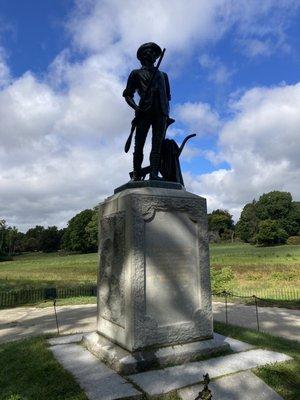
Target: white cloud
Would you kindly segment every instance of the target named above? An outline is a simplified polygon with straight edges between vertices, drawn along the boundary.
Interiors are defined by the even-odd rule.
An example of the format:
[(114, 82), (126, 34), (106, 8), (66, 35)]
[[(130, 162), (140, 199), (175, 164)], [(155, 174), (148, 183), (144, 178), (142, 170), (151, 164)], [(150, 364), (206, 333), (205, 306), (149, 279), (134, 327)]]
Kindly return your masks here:
[(213, 57), (206, 53), (203, 53), (199, 58), (199, 62), (202, 68), (208, 71), (208, 79), (213, 82), (217, 84), (223, 84), (229, 81), (234, 72), (233, 70), (229, 70), (224, 63), (221, 62), (219, 58)]
[(226, 0), (212, 0), (208, 2), (200, 2), (196, 0), (191, 0), (187, 3), (180, 0), (171, 1), (165, 0), (158, 0), (150, 2), (145, 0), (128, 0), (124, 2), (117, 0), (96, 0), (85, 3), (77, 1), (77, 6), (67, 26), (74, 40), (74, 44), (80, 49), (95, 52), (101, 52), (113, 46), (117, 47), (126, 54), (134, 54), (138, 46), (145, 41), (156, 41), (172, 52), (182, 52), (196, 44), (200, 44), (210, 40), (219, 38), (227, 27)]
[(263, 193), (274, 190), (290, 191), (297, 201), (300, 197), (300, 160), (299, 156), (300, 140), (300, 83), (294, 85), (269, 88), (255, 88), (246, 92), (238, 101), (234, 102), (231, 106), (234, 113), (232, 119), (225, 123), (221, 131), (219, 142), (219, 159), (225, 161), (230, 165), (230, 169), (220, 169), (213, 172), (194, 177), (189, 174), (186, 178), (190, 190), (198, 192), (207, 197), (210, 209), (219, 208), (226, 208), (234, 212), (237, 219), (242, 206)]
[(220, 126), (220, 122), (218, 113), (212, 110), (210, 105), (206, 103), (192, 103), (188, 102), (181, 105), (178, 105), (175, 109), (175, 114), (179, 121), (180, 121), (187, 125), (190, 131), (189, 133), (195, 133), (199, 136), (202, 136), (206, 134), (213, 134), (217, 131)]
[[(0, 206), (0, 216), (23, 229), (36, 224), (56, 224), (61, 226), (78, 211), (94, 205), (112, 192), (113, 188), (127, 180), (131, 165), (131, 155), (123, 153), (124, 141), (128, 132), (132, 115), (121, 96), (128, 70), (136, 65), (135, 54), (137, 47), (145, 41), (156, 41), (167, 48), (166, 64), (171, 68), (194, 51), (220, 39), (231, 29), (236, 29), (240, 40), (255, 39), (264, 40), (270, 36), (273, 41), (282, 35), (284, 44), (284, 23), (271, 36), (272, 20), (265, 21), (265, 33), (261, 30), (258, 38), (253, 29), (260, 29), (256, 21), (267, 16), (272, 7), (272, 15), (291, 13), (297, 3), (280, 0), (271, 2), (220, 0), (203, 1), (161, 0), (129, 0), (125, 2), (120, 0), (85, 1), (77, 0), (67, 28), (74, 47), (65, 50), (53, 61), (43, 79), (38, 79), (31, 71), (12, 80), (4, 52), (0, 53)], [(268, 94), (257, 88), (257, 92), (248, 93), (235, 104), (233, 120), (225, 125), (221, 135), (221, 153), (214, 156), (219, 159), (223, 157), (232, 167), (231, 171), (217, 171), (213, 174), (187, 178), (190, 187), (201, 193), (206, 193), (211, 202), (221, 202), (233, 208), (239, 206), (254, 190), (268, 187), (277, 180), (272, 171), (258, 174), (260, 166), (274, 166), (281, 175), (284, 170), (285, 188), (293, 180), (288, 158), (291, 150), (285, 149), (286, 159), (279, 159), (279, 149), (273, 142), (273, 159), (268, 160), (263, 149), (269, 147), (267, 142), (258, 141), (259, 147), (255, 145), (255, 135), (246, 124), (247, 118), (255, 121), (255, 112), (251, 113), (251, 103), (254, 110), (267, 112), (271, 103), (267, 103)], [(177, 109), (178, 117), (199, 135), (214, 133), (221, 128), (219, 115), (208, 104), (195, 102), (182, 104)], [(254, 174), (249, 185), (245, 164), (249, 164), (249, 172)], [(233, 147), (229, 132), (235, 132), (234, 140), (241, 144)], [(264, 125), (262, 116), (257, 113), (260, 130)], [(248, 141), (251, 145), (247, 154), (242, 145)], [(80, 61), (74, 60), (78, 50), (82, 51)], [(282, 137), (273, 126), (276, 141)], [(291, 114), (295, 112), (292, 104), (288, 104)], [(187, 147), (186, 158), (193, 156)], [(172, 128), (173, 135), (177, 133), (176, 128)]]
[(252, 48), (252, 56), (264, 52), (286, 50), (287, 46), (285, 34), (289, 19), (300, 5), (297, 0), (241, 0), (213, 0), (207, 1), (191, 0), (187, 2), (180, 0), (153, 0), (150, 7), (148, 0), (127, 0), (126, 2), (118, 0), (92, 0), (84, 2), (77, 0), (75, 9), (68, 23), (68, 29), (75, 45), (79, 50), (100, 53), (114, 48), (127, 56), (134, 54), (138, 46), (145, 41), (156, 41), (168, 49), (168, 54), (188, 52), (192, 49), (219, 39), (231, 29), (235, 29), (235, 34), (240, 50), (244, 52)]
[(9, 68), (7, 64), (6, 54), (4, 48), (0, 46), (0, 89), (4, 87), (9, 83), (11, 78)]

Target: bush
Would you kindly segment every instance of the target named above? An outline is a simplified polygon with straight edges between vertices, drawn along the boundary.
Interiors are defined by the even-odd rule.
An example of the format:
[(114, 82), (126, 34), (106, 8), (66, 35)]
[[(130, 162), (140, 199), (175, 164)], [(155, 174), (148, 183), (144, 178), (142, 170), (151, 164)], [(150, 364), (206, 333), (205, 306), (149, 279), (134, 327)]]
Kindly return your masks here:
[(264, 220), (259, 223), (259, 228), (258, 232), (255, 237), (256, 243), (263, 246), (268, 246), (277, 244), (281, 244), (285, 243), (288, 237), (288, 235), (285, 230), (280, 227), (279, 222), (275, 220), (267, 219), (268, 220)]
[(300, 236), (290, 236), (287, 240), (287, 244), (292, 245), (300, 245)]
[(232, 290), (234, 286), (235, 276), (231, 268), (232, 267), (224, 267), (220, 269), (211, 268), (211, 275), (212, 291), (216, 293), (219, 293), (223, 291), (232, 291)]

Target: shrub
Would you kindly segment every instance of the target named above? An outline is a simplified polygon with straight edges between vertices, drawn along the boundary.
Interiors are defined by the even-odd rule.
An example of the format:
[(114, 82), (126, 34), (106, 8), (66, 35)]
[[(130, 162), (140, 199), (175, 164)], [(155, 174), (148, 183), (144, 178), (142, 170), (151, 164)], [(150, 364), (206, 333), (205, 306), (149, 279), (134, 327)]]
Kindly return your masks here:
[(292, 245), (300, 245), (300, 236), (290, 236), (287, 240), (287, 244)]
[(288, 237), (288, 235), (285, 230), (281, 228), (277, 220), (266, 219), (266, 220), (261, 221), (259, 224), (259, 228), (258, 232), (255, 237), (257, 244), (265, 246), (269, 246), (272, 245), (285, 243)]
[(224, 267), (220, 269), (211, 268), (211, 278), (212, 288), (213, 292), (218, 293), (219, 293), (226, 290), (227, 291), (232, 291), (234, 284), (235, 276), (231, 268), (232, 267)]

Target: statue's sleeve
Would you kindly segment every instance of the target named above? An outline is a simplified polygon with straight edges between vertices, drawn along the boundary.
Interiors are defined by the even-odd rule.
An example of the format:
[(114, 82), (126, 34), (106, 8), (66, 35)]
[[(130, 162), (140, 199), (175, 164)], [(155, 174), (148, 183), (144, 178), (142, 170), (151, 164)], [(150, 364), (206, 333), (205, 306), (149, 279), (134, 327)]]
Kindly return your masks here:
[(168, 76), (165, 72), (164, 74), (165, 84), (166, 88), (166, 92), (168, 100), (170, 101), (171, 99), (170, 86)]
[(134, 71), (132, 71), (129, 76), (128, 78), (126, 87), (124, 91), (123, 92), (123, 97), (128, 97), (133, 98), (134, 96), (134, 94), (137, 88), (136, 79)]

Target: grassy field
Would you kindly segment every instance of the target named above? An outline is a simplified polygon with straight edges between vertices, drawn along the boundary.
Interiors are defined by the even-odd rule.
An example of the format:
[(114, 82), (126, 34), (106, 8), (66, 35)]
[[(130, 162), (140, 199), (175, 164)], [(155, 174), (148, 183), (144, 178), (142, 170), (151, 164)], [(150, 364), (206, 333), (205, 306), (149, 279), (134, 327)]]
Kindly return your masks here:
[[(300, 246), (287, 245), (267, 248), (253, 246), (246, 244), (215, 244), (210, 246), (211, 266), (215, 268), (231, 267), (235, 276), (235, 286), (238, 291), (258, 292), (264, 290), (300, 290)], [(70, 286), (92, 284), (96, 282), (96, 275), (98, 258), (97, 254), (68, 255), (34, 253), (15, 257), (13, 261), (0, 263), (0, 291), (23, 288), (32, 288), (44, 286)]]
[(231, 267), (235, 275), (237, 292), (257, 294), (267, 292), (271, 293), (276, 290), (283, 293), (285, 291), (299, 291), (300, 287), (300, 246), (287, 245), (270, 247), (257, 247), (246, 244), (225, 244), (223, 245), (210, 245), (210, 252), (211, 266), (216, 268)]
[[(49, 350), (45, 339), (41, 337), (0, 345), (0, 400), (86, 400), (88, 399), (70, 374), (62, 368), (54, 358)], [(282, 396), (286, 400), (300, 399), (300, 387), (299, 383), (300, 369), (300, 347), (299, 343), (287, 340), (241, 328), (226, 326), (220, 323), (215, 323), (215, 331), (254, 344), (255, 346), (285, 353), (291, 356), (293, 360), (284, 363), (269, 365), (253, 370), (256, 374)], [(179, 400), (178, 395), (174, 392), (167, 395), (141, 397), (145, 400)]]

